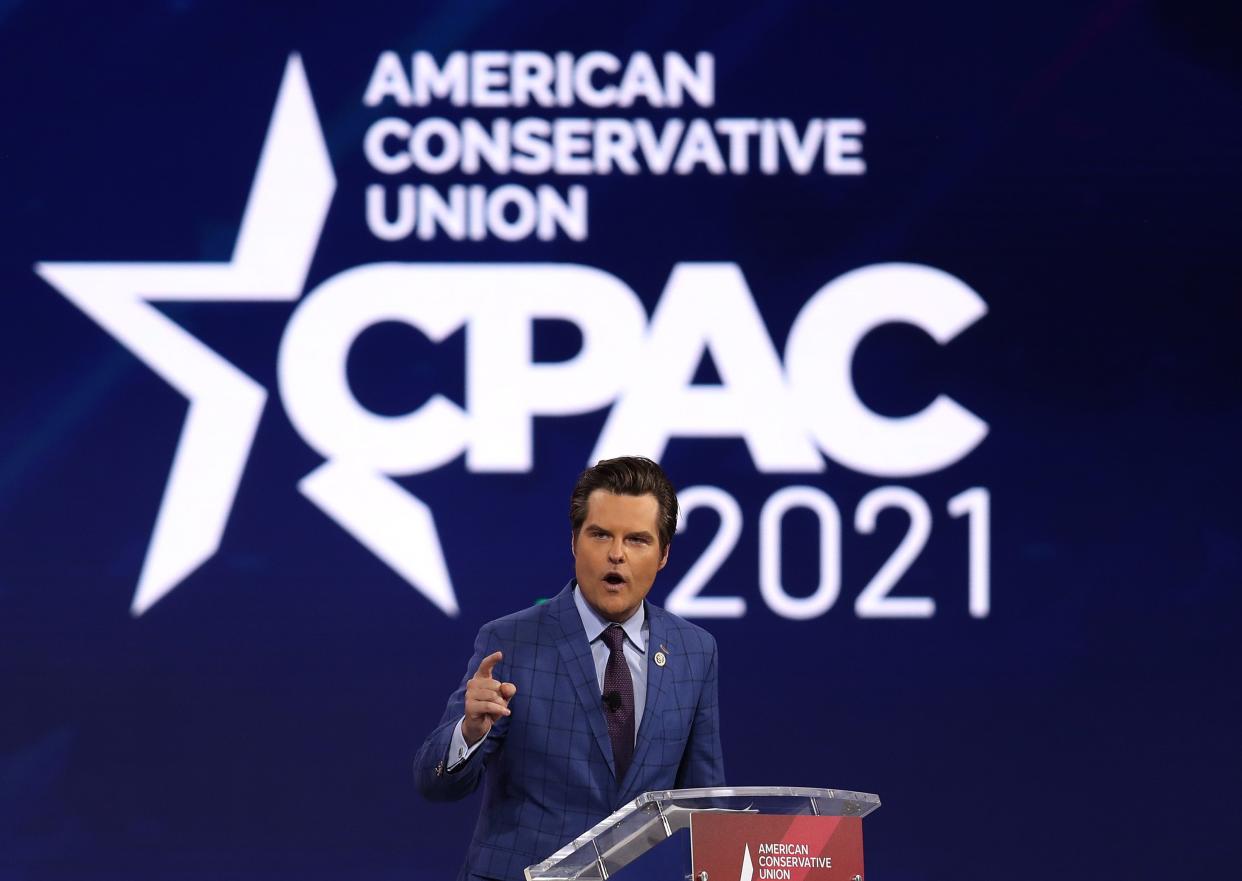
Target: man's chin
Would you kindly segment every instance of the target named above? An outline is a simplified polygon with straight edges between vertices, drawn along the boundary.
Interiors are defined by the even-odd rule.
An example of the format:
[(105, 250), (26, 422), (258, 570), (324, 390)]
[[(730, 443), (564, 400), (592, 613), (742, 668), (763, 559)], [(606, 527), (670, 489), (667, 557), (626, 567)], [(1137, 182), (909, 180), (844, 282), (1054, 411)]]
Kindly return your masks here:
[(593, 599), (591, 603), (599, 614), (608, 620), (619, 621), (627, 617), (631, 609), (631, 605), (622, 588), (621, 590), (613, 589), (602, 589)]
[(623, 599), (618, 597), (612, 602), (607, 603), (603, 611), (603, 616), (612, 621), (619, 623), (623, 623), (633, 615), (637, 608), (637, 604), (631, 602), (627, 599)]

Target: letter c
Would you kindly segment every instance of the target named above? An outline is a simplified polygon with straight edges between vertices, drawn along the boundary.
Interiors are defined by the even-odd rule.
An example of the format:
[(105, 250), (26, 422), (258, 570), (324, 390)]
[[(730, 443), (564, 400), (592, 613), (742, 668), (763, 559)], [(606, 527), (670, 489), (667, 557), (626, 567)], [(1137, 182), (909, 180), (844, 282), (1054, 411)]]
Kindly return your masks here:
[(410, 267), (397, 264), (372, 264), (341, 272), (304, 297), (286, 327), (278, 355), (278, 382), (284, 407), (293, 425), (305, 441), (326, 458), (360, 465), (387, 475), (408, 475), (432, 470), (452, 460), (466, 449), (469, 418), (462, 409), (438, 393), (411, 413), (395, 417), (382, 416), (363, 408), (350, 390), (345, 368), (349, 351), (357, 337), (370, 326), (387, 321), (406, 322), (439, 343), (465, 323), (471, 310), (471, 300), (453, 289), (451, 277), (420, 291), (416, 282), (439, 280), (433, 271), (412, 272)]
[(926, 265), (887, 262), (854, 270), (826, 284), (804, 306), (790, 330), (785, 359), (786, 372), (796, 402), (820, 448), (831, 458), (858, 472), (881, 477), (911, 477), (938, 471), (962, 459), (986, 437), (988, 424), (942, 393), (920, 413), (898, 418), (885, 417), (870, 410), (857, 396), (850, 371), (857, 346), (872, 329), (888, 323), (908, 323), (920, 328), (943, 345), (988, 312), (986, 304), (969, 286), (950, 274)]

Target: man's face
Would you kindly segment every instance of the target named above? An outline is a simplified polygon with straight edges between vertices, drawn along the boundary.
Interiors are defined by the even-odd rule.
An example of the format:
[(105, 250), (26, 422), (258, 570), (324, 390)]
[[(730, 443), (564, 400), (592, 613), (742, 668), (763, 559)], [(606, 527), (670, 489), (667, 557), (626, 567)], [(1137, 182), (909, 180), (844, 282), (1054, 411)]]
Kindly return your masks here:
[(667, 563), (667, 547), (661, 552), (658, 535), (659, 505), (654, 495), (617, 495), (602, 489), (593, 491), (588, 498), (587, 516), (572, 543), (576, 579), (585, 599), (603, 618), (620, 623), (628, 619), (639, 607), (649, 591), (657, 573)]

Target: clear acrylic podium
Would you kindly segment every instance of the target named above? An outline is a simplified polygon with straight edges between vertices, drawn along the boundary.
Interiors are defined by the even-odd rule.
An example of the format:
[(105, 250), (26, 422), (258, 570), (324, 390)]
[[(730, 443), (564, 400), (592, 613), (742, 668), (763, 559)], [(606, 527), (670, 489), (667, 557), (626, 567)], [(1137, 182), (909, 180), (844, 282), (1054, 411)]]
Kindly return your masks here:
[[(527, 881), (604, 881), (646, 855), (690, 825), (690, 816), (700, 812), (730, 812), (775, 815), (803, 815), (865, 817), (881, 805), (877, 795), (852, 791), (789, 787), (738, 787), (656, 791), (644, 793), (540, 863), (524, 870)], [(665, 847), (675, 850), (687, 850), (686, 845), (673, 842)], [(671, 878), (667, 881), (682, 881), (682, 877)]]

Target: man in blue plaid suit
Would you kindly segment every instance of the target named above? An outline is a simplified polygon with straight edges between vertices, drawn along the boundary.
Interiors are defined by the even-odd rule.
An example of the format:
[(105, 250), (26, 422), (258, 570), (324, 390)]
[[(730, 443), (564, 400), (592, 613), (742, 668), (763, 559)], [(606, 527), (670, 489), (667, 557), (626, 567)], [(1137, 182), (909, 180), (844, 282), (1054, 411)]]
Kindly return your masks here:
[(421, 793), (431, 800), (458, 800), (483, 785), (483, 806), (460, 878), (520, 881), (525, 867), (540, 861), (644, 791), (724, 785), (719, 729), (716, 643), (706, 631), (644, 601), (658, 571), (665, 565), (677, 518), (676, 493), (657, 463), (636, 456), (602, 461), (582, 474), (573, 490), (570, 513), (576, 577), (553, 600), (485, 624), (478, 634), (465, 678), (450, 698), (440, 723), (423, 744), (413, 766)]

